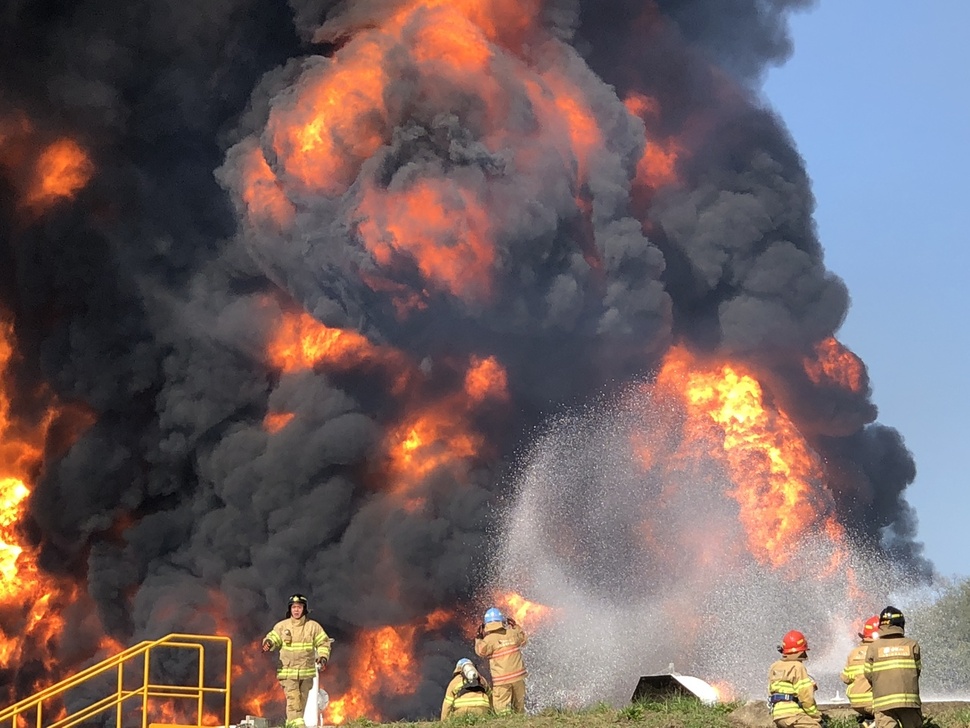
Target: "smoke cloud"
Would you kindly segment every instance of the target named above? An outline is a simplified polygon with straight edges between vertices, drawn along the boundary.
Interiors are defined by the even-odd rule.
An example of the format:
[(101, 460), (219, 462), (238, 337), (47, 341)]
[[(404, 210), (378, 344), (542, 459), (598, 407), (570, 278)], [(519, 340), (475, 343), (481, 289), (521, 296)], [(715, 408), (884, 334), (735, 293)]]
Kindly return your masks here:
[[(174, 632), (230, 629), (241, 644), (251, 645), (280, 617), (288, 593), (309, 593), (312, 613), (336, 639), (334, 661), (350, 665), (364, 633), (387, 625), (416, 627), (412, 681), (406, 690), (385, 689), (374, 709), (388, 719), (434, 714), (451, 664), (469, 651), (468, 629), (485, 603), (515, 459), (550, 415), (651, 374), (674, 342), (750, 366), (825, 461), (840, 521), (855, 539), (913, 571), (929, 574), (905, 492), (916, 471), (899, 433), (878, 423), (861, 361), (856, 388), (811, 375), (802, 363), (841, 326), (850, 301), (844, 283), (826, 268), (814, 225), (810, 180), (788, 131), (757, 96), (758, 79), (792, 52), (786, 19), (809, 0), (696, 0), (602, 3), (563, 0), (431, 2), (221, 0), (217, 2), (83, 0), (73, 3), (13, 3), (0, 13), (0, 308), (10, 314), (23, 363), (14, 373), (23, 392), (43, 379), (61, 399), (87, 407), (95, 422), (68, 449), (43, 459), (24, 526), (47, 572), (81, 586), (93, 606), (73, 614), (58, 643), (40, 647), (70, 662), (96, 650), (80, 628), (96, 615), (105, 631), (124, 643)], [(89, 155), (94, 173), (77, 193), (39, 210), (24, 207), (35, 150), (62, 137), (72, 139)], [(350, 363), (335, 355), (283, 366), (271, 350), (282, 329), (303, 312), (320, 326), (359, 333), (365, 342)], [(508, 379), (481, 396), (467, 395), (472, 369), (493, 357)], [(263, 684), (273, 668), (252, 650), (239, 694)], [(37, 674), (2, 665), (7, 698), (22, 697)], [(428, 467), (397, 459), (398, 445), (417, 432)], [(353, 686), (349, 671), (333, 671), (332, 697)], [(440, 628), (422, 621), (442, 607), (453, 614)], [(614, 456), (607, 441), (593, 453), (605, 463)], [(37, 404), (24, 398), (16, 412), (27, 419)], [(285, 427), (268, 427), (270, 416), (286, 414)]]

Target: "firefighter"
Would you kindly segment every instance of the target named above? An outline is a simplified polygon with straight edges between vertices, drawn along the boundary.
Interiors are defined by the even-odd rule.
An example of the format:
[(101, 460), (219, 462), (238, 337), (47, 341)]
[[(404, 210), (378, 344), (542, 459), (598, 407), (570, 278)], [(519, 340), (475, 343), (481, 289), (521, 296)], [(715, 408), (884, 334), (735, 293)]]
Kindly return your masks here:
[(262, 651), (279, 650), (277, 676), (286, 697), (286, 717), (285, 728), (304, 728), (304, 713), (316, 671), (325, 671), (329, 659), (332, 641), (318, 622), (308, 618), (309, 611), (307, 598), (301, 594), (295, 594), (288, 599), (287, 617), (276, 624), (262, 641)]
[(817, 686), (807, 671), (803, 663), (807, 659), (808, 643), (803, 634), (795, 629), (785, 634), (777, 649), (783, 656), (771, 665), (769, 672), (768, 703), (772, 718), (777, 728), (820, 728), (823, 724), (823, 717), (815, 702), (815, 693)]
[(868, 645), (863, 672), (871, 684), (876, 728), (920, 728), (923, 724), (919, 691), (919, 677), (921, 670), (920, 646), (917, 641), (904, 636), (905, 617), (896, 607), (888, 606), (880, 613), (879, 639)]
[(467, 658), (462, 658), (456, 663), (452, 679), (446, 688), (441, 711), (441, 721), (453, 716), (490, 714), (493, 710), (492, 701), (492, 691), (486, 679), (480, 675), (477, 669), (471, 660)]
[(492, 681), (493, 699), (494, 708), (497, 713), (510, 711), (518, 713), (525, 713), (525, 681), (527, 673), (520, 648), (527, 643), (527, 636), (523, 629), (511, 618), (506, 618), (498, 608), (490, 607), (484, 614), (483, 623), (479, 626), (474, 646), (475, 652), (478, 656), (488, 658)]
[(869, 644), (874, 640), (879, 638), (879, 626), (880, 618), (877, 614), (864, 623), (862, 631), (858, 633), (861, 643), (852, 650), (848, 656), (846, 664), (841, 674), (841, 680), (847, 685), (846, 694), (851, 706), (858, 714), (857, 720), (863, 727), (872, 728), (874, 717), (872, 710), (872, 690), (868, 679), (864, 673), (864, 667)]

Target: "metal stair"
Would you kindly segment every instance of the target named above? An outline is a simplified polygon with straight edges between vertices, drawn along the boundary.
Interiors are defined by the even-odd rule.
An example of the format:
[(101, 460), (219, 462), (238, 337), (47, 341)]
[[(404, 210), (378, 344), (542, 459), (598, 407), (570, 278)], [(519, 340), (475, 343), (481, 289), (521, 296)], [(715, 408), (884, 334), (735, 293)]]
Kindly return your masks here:
[[(21, 728), (70, 728), (114, 709), (116, 728), (200, 728), (221, 725), (228, 728), (231, 696), (232, 652), (231, 638), (223, 636), (173, 633), (154, 641), (144, 641), (0, 711), (0, 727)], [(152, 682), (152, 657), (158, 659), (160, 650), (196, 650), (198, 664), (197, 679), (193, 685), (172, 684), (165, 682)], [(176, 714), (170, 707), (183, 701), (195, 701), (195, 723), (160, 723), (156, 720), (149, 721), (150, 710), (168, 706), (171, 714)], [(103, 688), (104, 697), (85, 700), (84, 706), (68, 711), (64, 706), (66, 695), (84, 684), (90, 691), (107, 684), (106, 677), (113, 673), (117, 676), (113, 688)], [(224, 669), (209, 678), (218, 684), (207, 684), (206, 645), (216, 645), (217, 657), (225, 657), (218, 662)], [(222, 702), (222, 710), (213, 714), (212, 702)]]

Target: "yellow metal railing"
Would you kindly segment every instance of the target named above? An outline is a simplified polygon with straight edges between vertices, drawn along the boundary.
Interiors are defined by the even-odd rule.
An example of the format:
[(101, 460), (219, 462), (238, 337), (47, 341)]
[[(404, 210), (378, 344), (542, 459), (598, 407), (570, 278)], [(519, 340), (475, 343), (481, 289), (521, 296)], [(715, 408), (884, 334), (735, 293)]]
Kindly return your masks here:
[[(32, 696), (0, 712), (0, 727), (8, 725), (12, 728), (18, 728), (18, 718), (35, 728), (70, 728), (114, 708), (116, 712), (116, 728), (121, 728), (126, 702), (141, 698), (141, 728), (148, 728), (149, 699), (196, 700), (196, 726), (203, 726), (204, 699), (208, 695), (223, 695), (223, 727), (228, 728), (231, 696), (232, 650), (231, 638), (222, 636), (173, 633), (154, 641), (144, 641)], [(196, 650), (198, 654), (198, 676), (196, 685), (153, 684), (149, 678), (153, 651), (172, 648)], [(117, 670), (115, 689), (106, 696), (70, 714), (56, 706), (57, 717), (44, 719), (44, 704), (63, 695), (68, 691), (108, 673)], [(205, 681), (205, 643), (225, 644), (225, 673), (222, 687), (207, 685)], [(125, 667), (133, 664), (142, 657), (141, 684), (136, 687), (125, 687)]]

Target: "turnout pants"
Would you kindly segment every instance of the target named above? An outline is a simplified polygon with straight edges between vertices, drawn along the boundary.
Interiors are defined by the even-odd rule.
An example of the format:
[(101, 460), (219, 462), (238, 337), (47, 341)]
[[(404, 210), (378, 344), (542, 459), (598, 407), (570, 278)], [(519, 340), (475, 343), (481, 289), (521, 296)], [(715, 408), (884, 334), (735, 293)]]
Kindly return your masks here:
[(875, 724), (876, 728), (921, 728), (923, 721), (921, 710), (917, 708), (897, 708), (883, 711), (879, 711), (875, 712)]
[(482, 706), (470, 706), (466, 707), (455, 708), (448, 717), (466, 715), (486, 715), (492, 712), (488, 707)]
[(525, 713), (525, 680), (523, 679), (512, 683), (493, 685), (492, 690), (493, 706), (496, 713), (506, 712)]
[(312, 677), (298, 679), (294, 678), (280, 678), (280, 683), (286, 699), (286, 719), (285, 728), (302, 728), (304, 724), (304, 713), (313, 681)]
[(822, 724), (821, 718), (817, 716), (810, 716), (803, 713), (801, 714), (775, 719), (774, 721), (776, 728), (821, 728)]

